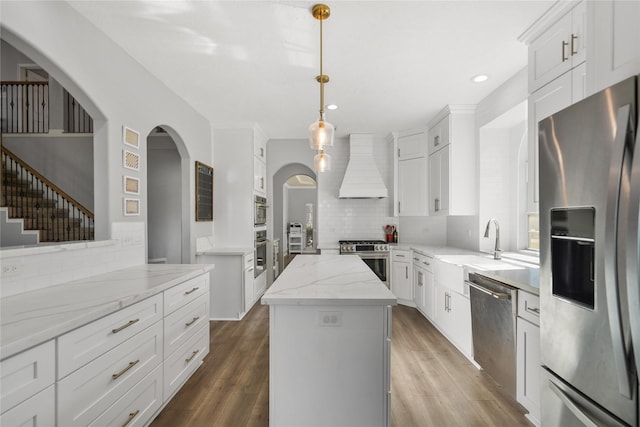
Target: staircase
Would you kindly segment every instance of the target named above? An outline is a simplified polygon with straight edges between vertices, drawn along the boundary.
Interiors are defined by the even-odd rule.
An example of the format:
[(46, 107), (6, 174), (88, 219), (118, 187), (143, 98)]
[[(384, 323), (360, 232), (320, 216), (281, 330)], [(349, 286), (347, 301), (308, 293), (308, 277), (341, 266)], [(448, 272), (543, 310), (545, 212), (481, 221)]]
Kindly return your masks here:
[[(38, 243), (84, 240), (94, 240), (94, 215), (80, 204), (4, 147), (2, 147), (2, 189), (0, 205), (6, 211), (7, 221), (14, 223), (18, 220), (22, 220), (22, 230), (36, 230), (38, 235)], [(3, 234), (8, 227), (3, 223)], [(3, 247), (6, 242), (3, 235)]]

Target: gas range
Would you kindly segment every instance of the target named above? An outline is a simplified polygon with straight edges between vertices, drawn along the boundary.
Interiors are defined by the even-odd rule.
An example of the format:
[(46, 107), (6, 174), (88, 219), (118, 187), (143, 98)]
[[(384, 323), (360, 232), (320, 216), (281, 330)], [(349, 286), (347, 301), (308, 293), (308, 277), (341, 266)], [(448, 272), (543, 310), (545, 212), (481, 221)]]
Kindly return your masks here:
[(389, 252), (389, 248), (387, 243), (383, 240), (339, 240), (340, 254), (351, 253), (371, 253), (375, 252), (382, 253)]

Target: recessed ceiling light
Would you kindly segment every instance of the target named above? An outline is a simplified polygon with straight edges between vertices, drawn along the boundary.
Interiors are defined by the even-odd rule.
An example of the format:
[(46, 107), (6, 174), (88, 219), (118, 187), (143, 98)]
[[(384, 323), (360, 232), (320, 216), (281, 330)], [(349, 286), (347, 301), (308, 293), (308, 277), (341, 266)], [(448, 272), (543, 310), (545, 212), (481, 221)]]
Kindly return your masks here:
[(338, 106), (335, 104), (330, 104), (325, 107), (329, 110), (334, 110), (338, 109)]
[(473, 82), (478, 83), (484, 82), (488, 80), (488, 76), (485, 74), (478, 74), (480, 75), (473, 76), (471, 79)]

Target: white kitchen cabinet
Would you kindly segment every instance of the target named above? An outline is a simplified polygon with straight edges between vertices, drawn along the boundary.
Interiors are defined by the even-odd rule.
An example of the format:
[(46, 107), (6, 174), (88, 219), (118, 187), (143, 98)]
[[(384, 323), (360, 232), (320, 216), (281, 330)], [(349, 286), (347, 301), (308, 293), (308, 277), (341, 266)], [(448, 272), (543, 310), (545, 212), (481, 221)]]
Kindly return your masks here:
[(215, 143), (213, 147), (215, 176), (214, 181), (214, 216), (216, 223), (213, 232), (213, 239), (218, 247), (240, 248), (253, 247), (255, 238), (254, 231), (254, 196), (259, 195), (268, 199), (267, 189), (268, 185), (266, 177), (266, 163), (259, 157), (255, 155), (256, 145), (262, 147), (267, 138), (258, 126), (242, 128), (213, 128), (213, 136)]
[(392, 249), (391, 258), (392, 256), (392, 263), (391, 290), (398, 299), (398, 302), (404, 305), (413, 306), (412, 270), (411, 257), (411, 250)]
[(530, 43), (528, 51), (529, 61), (529, 91), (533, 92), (586, 60), (587, 40), (586, 22), (587, 24), (586, 5), (584, 1), (573, 5), (568, 3), (572, 8), (568, 10), (563, 10), (564, 15), (560, 16), (552, 25)]
[(259, 158), (254, 156), (254, 165), (253, 169), (254, 173), (254, 189), (255, 193), (259, 194), (264, 196), (266, 192), (266, 166), (264, 162)]
[[(55, 385), (50, 386), (10, 409), (4, 412), (0, 416), (0, 426), (41, 427), (48, 427), (54, 425), (55, 415)], [(54, 364), (52, 359), (52, 365)]]
[(542, 375), (540, 357), (539, 297), (522, 291), (518, 291), (518, 314), (516, 325), (517, 344), (516, 349), (516, 400), (529, 411), (528, 416), (535, 425), (539, 424), (540, 416), (541, 386), (540, 379)]
[[(55, 380), (55, 342), (51, 340), (0, 362), (0, 411), (3, 415), (9, 410), (21, 404), (37, 393), (54, 384)], [(17, 419), (23, 417), (25, 412), (19, 409), (10, 419)], [(51, 404), (55, 404), (55, 399), (52, 399)], [(38, 401), (42, 402), (43, 397)]]
[(589, 75), (588, 94), (593, 94), (633, 75), (640, 74), (640, 6), (638, 1), (613, 0), (609, 1), (587, 1), (588, 30), (589, 38), (587, 71)]
[(470, 215), (476, 213), (475, 166), (476, 151), (474, 134), (475, 106), (467, 105), (448, 105), (430, 122), (429, 155), (429, 198), (428, 207), (429, 215)]
[(472, 359), (473, 354), (472, 350), (473, 346), (472, 338), (471, 315), (470, 301), (468, 296), (462, 295), (452, 290), (446, 286), (435, 284), (435, 302), (436, 306), (435, 311), (435, 321), (436, 325), (447, 338), (468, 358)]
[(414, 251), (412, 260), (414, 273), (413, 275), (414, 299), (416, 306), (424, 315), (430, 319), (434, 318), (433, 310), (434, 302), (433, 286), (434, 282), (432, 267), (433, 260), (432, 257)]
[(210, 290), (209, 315), (209, 320), (241, 320), (261, 295), (255, 293), (254, 264), (255, 254), (253, 249), (247, 248), (214, 248), (196, 255), (196, 262), (202, 264), (215, 264), (215, 269), (209, 271)]
[(396, 187), (396, 202), (394, 205), (395, 214), (399, 216), (426, 216), (428, 212), (427, 199), (428, 195), (427, 180), (427, 164), (425, 132), (416, 132), (396, 137)]
[(577, 102), (585, 97), (586, 77), (586, 65), (584, 63), (557, 78), (530, 95), (528, 99), (528, 107), (529, 157), (531, 165), (528, 169), (529, 176), (528, 183), (528, 212), (538, 212), (539, 183), (538, 172), (539, 168), (538, 135), (538, 123), (543, 119)]
[(267, 138), (263, 135), (257, 133), (254, 138), (254, 156), (260, 160), (264, 163), (266, 163), (266, 148)]

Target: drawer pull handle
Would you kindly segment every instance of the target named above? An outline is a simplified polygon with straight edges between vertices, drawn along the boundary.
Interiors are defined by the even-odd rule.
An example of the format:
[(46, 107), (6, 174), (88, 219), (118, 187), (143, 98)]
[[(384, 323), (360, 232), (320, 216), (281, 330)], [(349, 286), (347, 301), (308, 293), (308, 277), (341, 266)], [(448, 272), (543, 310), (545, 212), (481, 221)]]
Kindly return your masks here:
[(199, 350), (194, 350), (196, 351), (193, 351), (191, 356), (189, 358), (185, 359), (185, 362), (188, 363), (197, 355), (198, 352), (199, 354)]
[(130, 413), (128, 419), (123, 423), (121, 427), (125, 427), (139, 414), (140, 410), (136, 410), (135, 412)]
[(185, 295), (188, 295), (194, 292), (200, 288), (198, 287), (194, 287), (194, 288), (190, 290), (185, 292)]
[(115, 329), (112, 329), (112, 333), (117, 333), (123, 330), (136, 323), (141, 319), (138, 318), (134, 320), (131, 320), (127, 323)]
[(125, 373), (134, 366), (140, 362), (140, 359), (137, 360), (133, 362), (129, 362), (128, 366), (124, 368), (124, 369), (117, 373), (112, 375), (112, 379), (114, 379), (114, 380), (118, 378)]
[(199, 318), (199, 316), (196, 316), (198, 317), (194, 317), (190, 322), (185, 323), (185, 326), (190, 326), (196, 322)]
[(536, 308), (526, 307), (526, 311), (532, 312), (533, 313), (537, 315), (541, 314), (540, 313), (540, 309), (538, 308)]
[(431, 264), (425, 261), (422, 261), (422, 263), (426, 265), (430, 265)]

